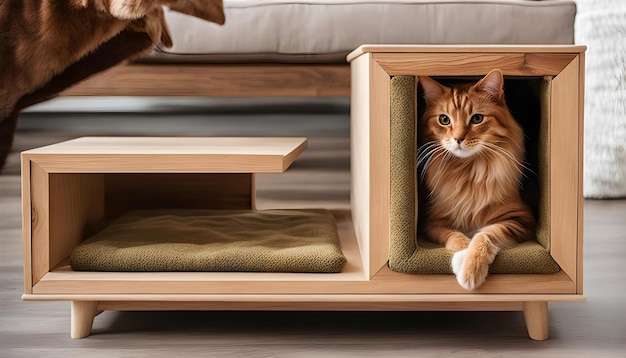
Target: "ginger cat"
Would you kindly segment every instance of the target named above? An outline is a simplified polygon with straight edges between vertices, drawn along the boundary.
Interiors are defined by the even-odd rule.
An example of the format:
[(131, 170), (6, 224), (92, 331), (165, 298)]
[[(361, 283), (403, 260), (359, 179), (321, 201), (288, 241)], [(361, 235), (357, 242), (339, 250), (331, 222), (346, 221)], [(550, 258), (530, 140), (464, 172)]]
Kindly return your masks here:
[(426, 197), (426, 202), (420, 222), (424, 233), (430, 240), (443, 244), (447, 249), (455, 251), (451, 264), (459, 285), (468, 290), (473, 290), (483, 284), (488, 274), (489, 266), (500, 251), (532, 238), (534, 234), (535, 220), (529, 208), (522, 200), (519, 186), (523, 177), (524, 163), (524, 132), (508, 110), (504, 95), (504, 79), (500, 70), (493, 70), (476, 83), (451, 87), (444, 86), (429, 77), (418, 77), (423, 90), (426, 108), (419, 125), (418, 175)]

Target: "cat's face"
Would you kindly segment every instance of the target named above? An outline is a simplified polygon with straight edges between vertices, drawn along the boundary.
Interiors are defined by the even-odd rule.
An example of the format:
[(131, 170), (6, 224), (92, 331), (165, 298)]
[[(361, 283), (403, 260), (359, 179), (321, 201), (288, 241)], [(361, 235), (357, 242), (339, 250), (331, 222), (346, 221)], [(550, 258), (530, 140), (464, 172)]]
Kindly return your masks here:
[(494, 70), (476, 83), (458, 87), (445, 87), (429, 77), (418, 77), (423, 89), (426, 102), (426, 109), (422, 119), (421, 129), (424, 136), (425, 142), (437, 143), (449, 153), (459, 158), (470, 158), (497, 145), (511, 136), (509, 129), (513, 120), (508, 111), (503, 94), (503, 76), (499, 70)]

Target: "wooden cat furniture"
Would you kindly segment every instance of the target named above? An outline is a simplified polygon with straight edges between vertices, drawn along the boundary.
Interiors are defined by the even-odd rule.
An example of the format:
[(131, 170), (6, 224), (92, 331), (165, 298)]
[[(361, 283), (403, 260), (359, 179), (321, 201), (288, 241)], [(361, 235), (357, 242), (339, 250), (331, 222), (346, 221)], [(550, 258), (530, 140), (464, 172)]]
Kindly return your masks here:
[[(582, 286), (582, 148), (584, 47), (483, 47), (363, 46), (350, 55), (352, 72), (351, 146), (352, 168), (351, 212), (334, 210), (342, 251), (348, 261), (341, 272), (329, 274), (249, 272), (79, 272), (71, 270), (67, 259), (71, 252), (103, 218), (134, 208), (139, 198), (157, 197), (164, 187), (176, 194), (145, 204), (154, 210), (169, 206), (255, 209), (255, 173), (283, 172), (307, 146), (304, 138), (231, 139), (224, 145), (206, 145), (224, 139), (185, 139), (159, 138), (136, 140), (86, 138), (28, 151), (22, 154), (23, 192), (23, 225), (25, 276), (25, 300), (66, 300), (72, 302), (72, 338), (89, 336), (94, 316), (101, 310), (514, 310), (523, 311), (531, 339), (548, 338), (547, 301), (583, 301)], [(558, 272), (547, 274), (491, 274), (484, 285), (472, 293), (461, 289), (453, 275), (402, 273), (391, 270), (388, 263), (395, 244), (391, 241), (399, 217), (393, 217), (392, 163), (391, 78), (399, 76), (481, 76), (494, 68), (500, 68), (506, 76), (545, 78), (549, 85), (543, 86), (542, 145), (548, 146), (539, 151), (544, 164), (542, 214), (544, 218), (544, 233), (550, 236), (549, 254), (559, 266)], [(207, 195), (206, 191), (213, 187), (223, 188)]]

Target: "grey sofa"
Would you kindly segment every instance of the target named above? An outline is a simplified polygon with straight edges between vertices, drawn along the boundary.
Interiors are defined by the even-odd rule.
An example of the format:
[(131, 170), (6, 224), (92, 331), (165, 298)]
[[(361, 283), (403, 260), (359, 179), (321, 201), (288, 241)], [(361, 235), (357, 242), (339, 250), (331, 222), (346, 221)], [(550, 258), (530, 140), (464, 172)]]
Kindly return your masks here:
[(166, 12), (174, 43), (172, 49), (158, 49), (145, 58), (110, 69), (65, 91), (63, 95), (86, 96), (294, 96), (348, 96), (350, 89), (350, 72), (345, 56), (361, 44), (573, 44), (576, 3), (572, 0), (386, 0), (224, 0), (226, 23), (223, 27), (173, 12)]

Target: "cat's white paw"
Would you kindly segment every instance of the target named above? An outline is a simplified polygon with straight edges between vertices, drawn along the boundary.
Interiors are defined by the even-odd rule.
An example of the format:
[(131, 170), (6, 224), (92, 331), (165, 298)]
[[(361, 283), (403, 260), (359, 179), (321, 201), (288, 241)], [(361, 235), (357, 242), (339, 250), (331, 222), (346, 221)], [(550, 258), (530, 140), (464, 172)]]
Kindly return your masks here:
[(485, 282), (486, 276), (478, 275), (470, 273), (465, 270), (456, 275), (457, 281), (461, 287), (469, 291), (473, 290), (479, 287)]
[(458, 276), (459, 272), (461, 272), (463, 264), (464, 261), (468, 250), (466, 249), (459, 251), (455, 252), (452, 258), (451, 263), (452, 269), (454, 273)]
[(476, 260), (466, 260), (468, 251), (467, 249), (454, 253), (451, 262), (452, 269), (460, 286), (467, 290), (474, 290), (484, 283), (488, 272), (488, 267), (474, 267), (476, 263), (475, 261), (473, 266), (472, 262), (467, 262)]

